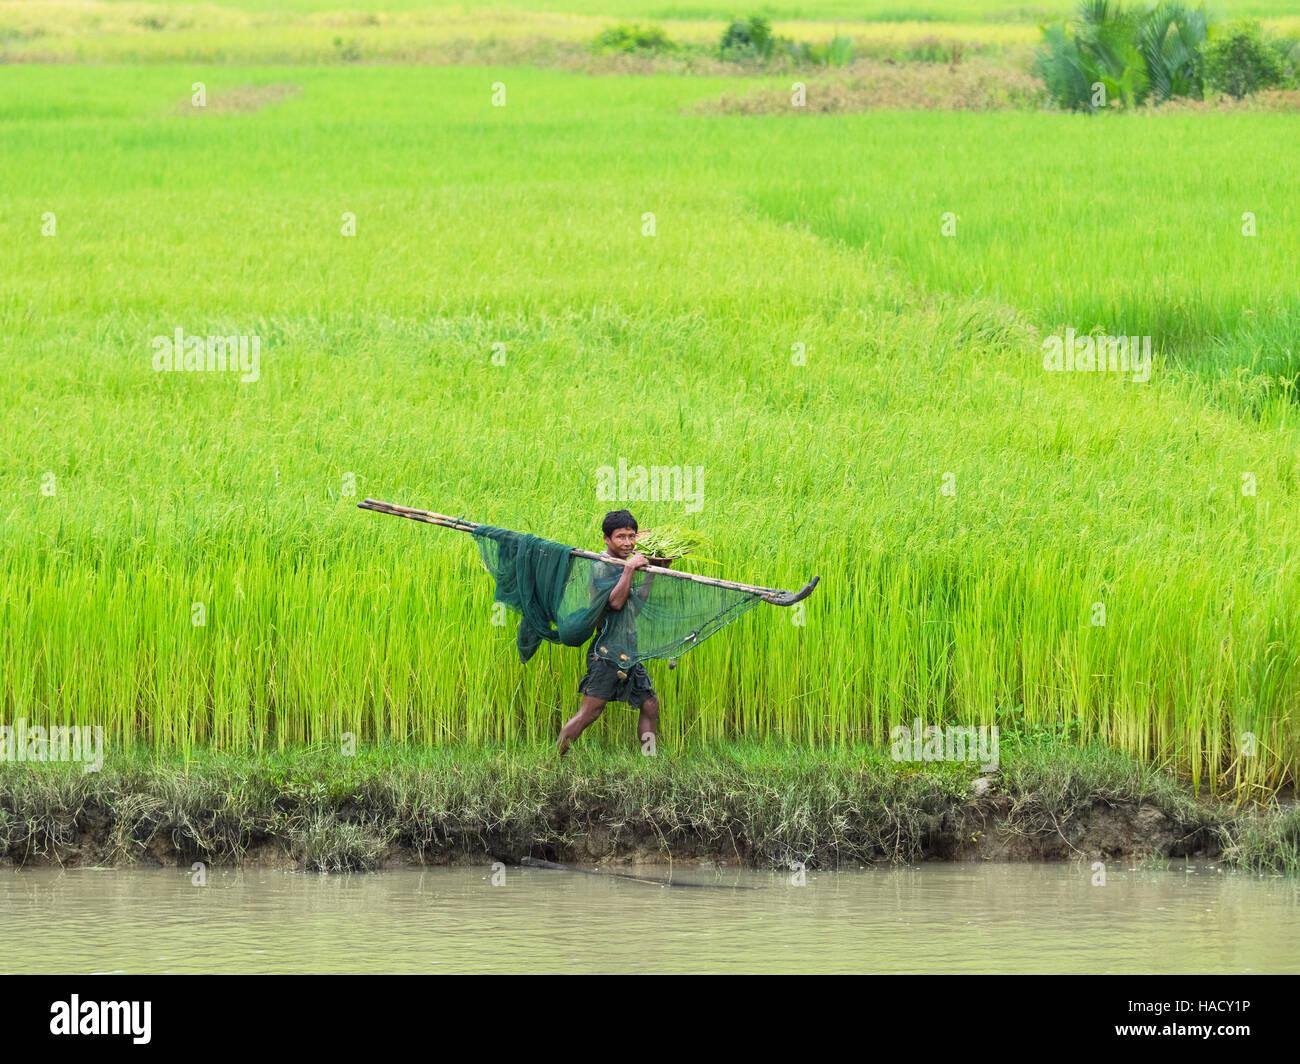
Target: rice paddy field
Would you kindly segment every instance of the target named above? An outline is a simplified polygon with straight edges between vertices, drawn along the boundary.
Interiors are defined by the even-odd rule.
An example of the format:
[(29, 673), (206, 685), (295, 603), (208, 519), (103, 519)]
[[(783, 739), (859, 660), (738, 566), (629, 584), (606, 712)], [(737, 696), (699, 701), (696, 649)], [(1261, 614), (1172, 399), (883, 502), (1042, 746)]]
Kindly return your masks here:
[[(0, 71), (0, 468), (0, 719), (103, 725), (112, 745), (257, 752), (356, 739), (423, 746), (548, 743), (576, 706), (581, 653), (550, 647), (521, 667), (470, 537), (357, 510), (366, 495), (599, 549), (603, 512), (626, 504), (641, 521), (698, 528), (727, 577), (787, 588), (823, 578), (800, 609), (754, 611), (669, 669), (651, 662), (670, 750), (743, 739), (821, 750), (887, 743), (897, 723), (973, 723), (1109, 745), (1214, 793), (1261, 798), (1296, 783), (1300, 752), (1300, 426), (1296, 410), (1300, 121), (1294, 113), (990, 113), (730, 114), (708, 109), (724, 94), (788, 89), (789, 78), (608, 76), (533, 67), (331, 62), (257, 66), (259, 43), (235, 29), (230, 53), (177, 53), (164, 30), (99, 37), (76, 20), (143, 5), (1, 5), (0, 27), (30, 18), (67, 19), (57, 55), (39, 53), (58, 33), (6, 37)], [(1151, 338), (1150, 374), (1045, 371), (1044, 340), (1070, 331)], [(257, 337), (257, 372), (158, 372), (155, 338), (183, 335)], [(620, 464), (701, 469), (701, 502), (599, 498), (599, 469)], [(717, 20), (714, 7), (531, 2), (528, 18)], [(908, 20), (1032, 28), (1041, 8), (940, 0), (904, 11)], [(776, 20), (896, 19), (901, 3), (813, 1), (769, 8)], [(333, 4), (289, 1), (190, 9), (213, 21), (318, 16)], [(613, 704), (583, 743), (630, 742), (631, 710)], [(400, 18), (438, 5), (357, 2), (348, 9)], [(1233, 0), (1223, 10), (1286, 20), (1287, 5)]]
[[(203, 4), (173, 0), (0, 0), (0, 62), (57, 62), (139, 64), (192, 62), (227, 65), (324, 63), (511, 64), (552, 65), (560, 56), (575, 60), (598, 33), (618, 20), (657, 25), (676, 43), (695, 48), (715, 44), (731, 18), (765, 13), (775, 34), (795, 40), (824, 43), (839, 35), (851, 37), (859, 54), (906, 59), (960, 48), (965, 55), (1004, 55), (1025, 66), (1041, 37), (1040, 24), (1068, 17), (1077, 5), (1069, 0), (1019, 6), (995, 0), (941, 0), (933, 4), (872, 0), (863, 3), (828, 0), (734, 8), (708, 5), (653, 5), (641, 0), (506, 0), (483, 6), (448, 5), (422, 0), (239, 0)], [(1300, 5), (1293, 0), (1222, 0), (1208, 9), (1217, 19), (1256, 17), (1272, 32), (1300, 35)]]

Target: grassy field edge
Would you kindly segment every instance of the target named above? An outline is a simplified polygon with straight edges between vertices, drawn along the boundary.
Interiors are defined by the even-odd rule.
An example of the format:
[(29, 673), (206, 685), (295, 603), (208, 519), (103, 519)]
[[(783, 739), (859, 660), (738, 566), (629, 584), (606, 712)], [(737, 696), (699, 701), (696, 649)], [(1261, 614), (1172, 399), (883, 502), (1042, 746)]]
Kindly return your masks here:
[(419, 864), (516, 863), (524, 856), (583, 863), (659, 863), (711, 859), (733, 866), (836, 868), (927, 860), (1074, 860), (1204, 858), (1260, 873), (1300, 874), (1300, 811), (1291, 804), (1250, 810), (1195, 798), (1174, 778), (1104, 748), (1010, 742), (998, 771), (981, 777), (973, 764), (900, 766), (870, 747), (815, 753), (791, 747), (735, 743), (653, 758), (592, 745), (561, 761), (544, 747), (405, 748), (378, 745), (348, 756), (314, 747), (266, 757), (198, 752), (189, 759), (138, 752), (115, 758), (98, 774), (74, 765), (0, 765), (0, 866), (129, 866), (189, 868), (196, 861), (340, 872)]

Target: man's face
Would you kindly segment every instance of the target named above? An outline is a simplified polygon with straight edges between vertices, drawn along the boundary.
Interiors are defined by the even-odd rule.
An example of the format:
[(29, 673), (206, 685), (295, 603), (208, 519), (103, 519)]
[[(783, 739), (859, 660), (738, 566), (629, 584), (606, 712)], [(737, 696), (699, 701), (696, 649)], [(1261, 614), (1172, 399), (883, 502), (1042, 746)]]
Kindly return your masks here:
[(624, 559), (630, 557), (635, 550), (636, 530), (629, 528), (621, 528), (615, 530), (612, 535), (605, 538), (606, 548), (611, 555), (617, 558)]

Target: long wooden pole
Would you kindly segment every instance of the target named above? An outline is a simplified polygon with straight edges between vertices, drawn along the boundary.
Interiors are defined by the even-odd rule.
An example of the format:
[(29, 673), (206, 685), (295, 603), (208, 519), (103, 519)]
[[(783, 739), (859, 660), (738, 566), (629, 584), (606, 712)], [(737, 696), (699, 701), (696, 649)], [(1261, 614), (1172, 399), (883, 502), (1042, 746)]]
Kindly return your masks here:
[[(810, 595), (821, 577), (816, 576), (803, 588), (795, 592), (730, 581), (654, 566), (645, 566), (644, 572), (755, 594), (774, 605), (789, 606)], [(356, 505), (361, 508), (468, 532), (480, 527), (478, 523), (429, 511), (397, 505), (367, 498)], [(597, 560), (626, 567), (627, 561), (572, 547), (569, 552), (574, 556)]]

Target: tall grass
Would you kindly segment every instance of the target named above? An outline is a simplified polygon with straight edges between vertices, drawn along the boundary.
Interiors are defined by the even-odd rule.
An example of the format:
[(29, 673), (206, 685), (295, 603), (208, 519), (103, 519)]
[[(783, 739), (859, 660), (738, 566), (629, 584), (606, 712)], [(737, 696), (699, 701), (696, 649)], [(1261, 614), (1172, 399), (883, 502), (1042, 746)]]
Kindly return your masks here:
[[(768, 215), (882, 257), (925, 288), (990, 298), (1022, 308), (1045, 333), (1099, 327), (1113, 335), (1148, 335), (1173, 359), (1184, 362), (1234, 336), (1300, 310), (1290, 272), (1287, 234), (1300, 226), (1300, 205), (1282, 194), (1279, 178), (1290, 169), (1285, 142), (1297, 125), (1291, 115), (1135, 115), (1101, 125), (1075, 115), (882, 115), (786, 122), (780, 126), (783, 142), (797, 155), (815, 154), (818, 164), (772, 179), (762, 174), (745, 182), (753, 202)], [(1244, 172), (1235, 162), (1238, 139), (1244, 136), (1262, 153), (1259, 167)], [(954, 236), (943, 236), (943, 217), (954, 214)], [(837, 136), (827, 136), (830, 121), (837, 123)], [(1254, 236), (1245, 236), (1250, 213)]]
[[(654, 676), (668, 745), (767, 736), (814, 748), (887, 740), (896, 722), (1061, 722), (1212, 788), (1266, 789), (1296, 778), (1300, 595), (1294, 517), (1300, 494), (1295, 425), (1282, 409), (1268, 429), (1212, 404), (1184, 379), (1158, 373), (1151, 383), (1043, 372), (1034, 309), (1092, 284), (1085, 250), (1117, 243), (1132, 256), (1122, 297), (1150, 314), (1181, 290), (1200, 314), (1237, 315), (1242, 301), (1283, 290), (1280, 252), (1261, 239), (1249, 280), (1244, 260), (1159, 255), (1139, 213), (1128, 231), (1091, 213), (1125, 188), (1123, 174), (1017, 176), (1012, 158), (973, 172), (980, 144), (1018, 144), (1022, 163), (1078, 150), (1079, 123), (1049, 115), (1035, 128), (1010, 115), (960, 128), (935, 116), (847, 120), (824, 140), (817, 197), (754, 171), (811, 135), (778, 120), (695, 119), (678, 110), (716, 85), (657, 80), (601, 86), (547, 72), (401, 69), (211, 71), (209, 86), (294, 80), (303, 92), (252, 115), (174, 116), (194, 70), (0, 69), (8, 120), (0, 129), (0, 342), (8, 376), (0, 401), (0, 719), (104, 724), (114, 744), (268, 750), (303, 741), (547, 742), (575, 703), (580, 654), (548, 648), (524, 668), (514, 658), (512, 625), (494, 627), (490, 585), (466, 536), (355, 510), (363, 494), (436, 508), (582, 545), (598, 546), (597, 467), (627, 462), (705, 467), (705, 508), (628, 500), (643, 525), (687, 522), (708, 534), (725, 575), (785, 586), (823, 575), (803, 615), (764, 607)], [(1287, 218), (1292, 209), (1266, 173), (1285, 125), (1253, 114), (1234, 127), (1262, 160), (1249, 176), (1213, 148), (1223, 124), (1142, 127), (1176, 176), (1195, 158)], [(263, 340), (260, 381), (152, 371), (150, 338), (181, 327), (189, 334), (257, 333)], [(824, 218), (832, 203), (860, 212), (929, 255), (882, 265), (879, 245), (783, 224)], [(1161, 201), (1169, 245), (1203, 240), (1207, 198)], [(1000, 261), (1029, 314), (970, 297), (969, 279)], [(938, 205), (961, 211), (967, 242), (938, 244)], [(632, 718), (611, 705), (595, 735), (630, 743)], [(958, 167), (946, 197), (929, 170), (945, 140)], [(504, 75), (511, 103), (490, 109), (490, 84)], [(918, 174), (915, 187), (874, 182), (890, 170)], [(58, 215), (58, 236), (39, 236), (43, 211)], [(341, 212), (356, 212), (357, 237), (340, 236)], [(657, 236), (641, 236), (643, 212), (656, 212)], [(1242, 733), (1257, 736), (1258, 754), (1241, 756)]]

